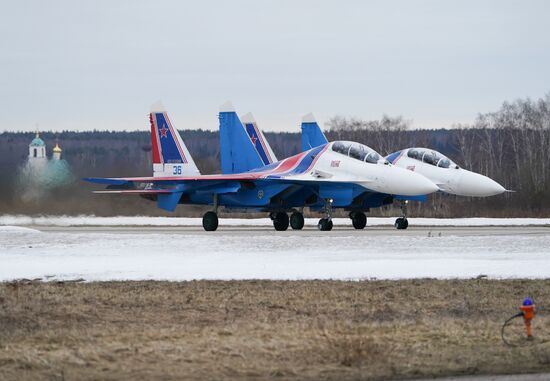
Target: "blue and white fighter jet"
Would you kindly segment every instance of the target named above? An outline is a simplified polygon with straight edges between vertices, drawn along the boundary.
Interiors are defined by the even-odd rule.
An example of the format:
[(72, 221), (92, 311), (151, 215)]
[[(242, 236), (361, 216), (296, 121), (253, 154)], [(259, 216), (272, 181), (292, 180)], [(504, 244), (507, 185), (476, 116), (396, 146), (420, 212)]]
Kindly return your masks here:
[[(368, 200), (381, 204), (395, 195), (402, 197), (413, 197), (434, 192), (439, 190), (431, 181), (416, 173), (394, 166), (368, 147), (353, 142), (337, 142), (321, 145), (280, 161), (273, 161), (266, 165), (261, 155), (254, 151), (259, 147), (256, 140), (251, 144), (232, 145), (230, 150), (224, 149), (230, 140), (248, 142), (261, 137), (258, 133), (250, 133), (240, 120), (230, 104), (223, 105), (219, 113), (222, 168), (222, 174), (201, 175), (181, 137), (172, 125), (165, 110), (158, 104), (151, 110), (150, 117), (153, 164), (153, 177), (85, 178), (89, 182), (107, 185), (107, 189), (95, 193), (136, 194), (157, 202), (157, 206), (165, 210), (172, 211), (180, 204), (212, 205), (212, 210), (204, 214), (202, 223), (205, 230), (212, 231), (218, 228), (218, 207), (223, 206), (228, 209), (269, 212), (276, 230), (286, 230), (289, 225), (288, 212), (293, 212), (295, 222), (303, 224), (302, 207), (321, 205), (325, 216), (319, 220), (319, 230), (332, 230), (331, 215), (333, 208)], [(349, 146), (348, 152), (341, 152), (341, 146)]]
[[(488, 177), (462, 168), (444, 155), (432, 149), (412, 147), (389, 154), (385, 159), (394, 165), (423, 175), (435, 184), (439, 191), (454, 195), (476, 197), (486, 197), (500, 194), (506, 191), (504, 187)], [(311, 114), (307, 114), (302, 123), (302, 149), (304, 150), (323, 145), (329, 142)], [(406, 217), (406, 200), (401, 200), (401, 208), (404, 215), (396, 220), (395, 225), (398, 229), (406, 229), (408, 225)]]

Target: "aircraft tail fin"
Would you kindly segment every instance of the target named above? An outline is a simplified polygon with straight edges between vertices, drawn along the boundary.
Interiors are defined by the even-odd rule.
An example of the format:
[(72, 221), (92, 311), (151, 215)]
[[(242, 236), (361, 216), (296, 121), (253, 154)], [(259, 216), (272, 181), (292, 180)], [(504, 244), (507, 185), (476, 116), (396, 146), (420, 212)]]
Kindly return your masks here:
[(317, 123), (312, 113), (309, 113), (302, 118), (301, 129), (301, 145), (302, 151), (306, 151), (312, 148), (328, 143), (327, 139)]
[(277, 161), (274, 153), (263, 133), (258, 127), (252, 113), (248, 113), (240, 118), (249, 138), (249, 143), (254, 147), (261, 159), (265, 166), (273, 163)]
[(193, 175), (198, 175), (200, 172), (197, 167), (178, 131), (173, 127), (165, 109), (159, 101), (152, 106), (150, 115), (152, 155), (153, 163), (153, 177), (167, 177)]
[(233, 106), (230, 102), (227, 102), (220, 107), (219, 119), (220, 141), (220, 151), (222, 174), (228, 174), (239, 173), (262, 167), (272, 162), (274, 157), (270, 148), (267, 148), (267, 142), (259, 130), (255, 126), (255, 122), (246, 124), (250, 127), (245, 127), (237, 115)]

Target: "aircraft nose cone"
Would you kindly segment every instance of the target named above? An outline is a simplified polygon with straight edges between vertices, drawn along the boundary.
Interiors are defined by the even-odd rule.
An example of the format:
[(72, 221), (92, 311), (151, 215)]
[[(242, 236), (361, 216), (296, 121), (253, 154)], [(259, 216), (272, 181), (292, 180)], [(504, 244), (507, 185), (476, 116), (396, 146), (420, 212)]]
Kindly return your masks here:
[(426, 195), (438, 191), (439, 189), (434, 183), (425, 177), (415, 172), (397, 167), (393, 167), (393, 172), (391, 178), (386, 183), (389, 189), (388, 193), (406, 196), (411, 196)]
[(505, 192), (505, 188), (495, 181), (488, 177), (480, 174), (468, 171), (464, 171), (464, 173), (461, 177), (458, 186), (458, 192), (460, 195), (477, 197), (486, 197), (500, 194)]

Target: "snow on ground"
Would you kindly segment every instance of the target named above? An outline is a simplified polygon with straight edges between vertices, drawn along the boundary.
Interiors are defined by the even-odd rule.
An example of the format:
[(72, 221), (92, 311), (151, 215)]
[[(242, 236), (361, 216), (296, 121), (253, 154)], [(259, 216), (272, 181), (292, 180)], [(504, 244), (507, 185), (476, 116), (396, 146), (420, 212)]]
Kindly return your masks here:
[(38, 233), (42, 233), (38, 230), (34, 229), (25, 227), (17, 226), (6, 226), (0, 225), (0, 233), (7, 233), (22, 232), (31, 233), (29, 232)]
[[(14, 215), (0, 215), (0, 225), (7, 225), (26, 226), (30, 225), (45, 226), (202, 226), (202, 218), (130, 216), (108, 217), (99, 217), (86, 215), (78, 216), (36, 216)], [(535, 226), (550, 225), (550, 218), (469, 218), (449, 219), (427, 218), (409, 218), (409, 225), (414, 226), (521, 226), (530, 225)], [(252, 219), (220, 218), (220, 226), (272, 226), (272, 221), (268, 218)], [(382, 218), (378, 217), (368, 217), (368, 226), (389, 226), (394, 224), (395, 217)], [(340, 226), (352, 226), (349, 218), (334, 218), (334, 224)], [(319, 218), (307, 218), (305, 224), (315, 227)]]
[(212, 279), (358, 279), (381, 278), (389, 279), (429, 277), (440, 278), (469, 278), (483, 274), (495, 278), (519, 277), (536, 278), (550, 278), (550, 262), (548, 258), (550, 243), (550, 234), (510, 234), (461, 236), (457, 235), (430, 236), (415, 234), (399, 235), (392, 228), (377, 234), (368, 231), (310, 232), (284, 232), (266, 231), (205, 233), (198, 231), (172, 233), (144, 232), (137, 227), (135, 232), (120, 234), (86, 231), (47, 231), (37, 235), (33, 230), (4, 229), (0, 229), (0, 281), (24, 278), (106, 280), (135, 280), (148, 279), (171, 280)]

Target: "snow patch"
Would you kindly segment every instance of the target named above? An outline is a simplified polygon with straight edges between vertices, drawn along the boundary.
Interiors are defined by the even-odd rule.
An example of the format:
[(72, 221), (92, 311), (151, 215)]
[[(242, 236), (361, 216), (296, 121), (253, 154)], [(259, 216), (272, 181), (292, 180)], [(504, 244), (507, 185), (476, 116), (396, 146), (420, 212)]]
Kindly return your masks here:
[(35, 234), (33, 229), (17, 231), (17, 234), (2, 234), (0, 241), (0, 281), (19, 279), (84, 279), (88, 281), (133, 280), (254, 279), (356, 279), (451, 278), (469, 278), (485, 275), (491, 278), (549, 278), (548, 251), (550, 244), (550, 233), (456, 236), (395, 235), (393, 230), (381, 235), (373, 235), (366, 231), (357, 232), (352, 230), (335, 235), (312, 231), (308, 237), (291, 231), (279, 232), (220, 231), (210, 234), (199, 232), (154, 232), (150, 233), (136, 232), (115, 233), (70, 231)]
[(0, 234), (3, 233), (41, 233), (41, 231), (34, 229), (25, 227), (17, 226), (10, 226), (0, 225)]

